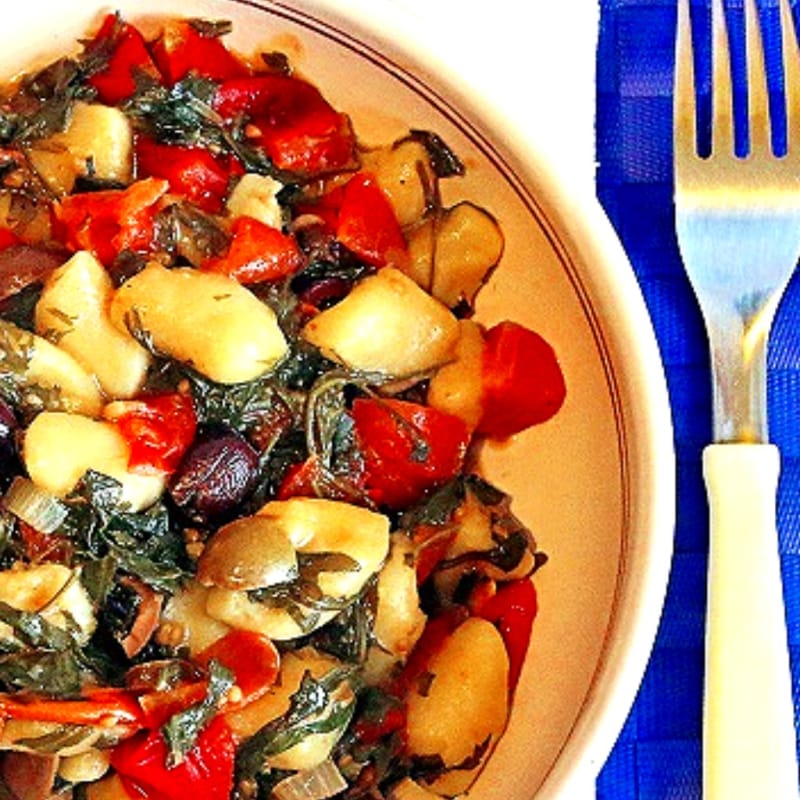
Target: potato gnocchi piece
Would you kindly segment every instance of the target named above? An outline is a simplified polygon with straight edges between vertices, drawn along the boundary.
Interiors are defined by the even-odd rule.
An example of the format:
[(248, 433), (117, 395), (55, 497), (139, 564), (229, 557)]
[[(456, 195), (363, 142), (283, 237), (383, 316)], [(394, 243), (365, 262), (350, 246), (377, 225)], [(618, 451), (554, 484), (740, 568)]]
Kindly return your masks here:
[(377, 585), (377, 602), (373, 632), (375, 643), (371, 646), (365, 668), (366, 679), (373, 683), (380, 683), (389, 676), (396, 665), (404, 662), (423, 631), (427, 618), (421, 608), (417, 582), (417, 574), (413, 558), (414, 545), (406, 536), (399, 534), (392, 537), (390, 554), (379, 574)]
[(97, 781), (105, 775), (110, 765), (110, 751), (88, 746), (83, 752), (66, 755), (62, 755), (58, 768), (58, 776), (69, 783), (80, 783)]
[(133, 161), (133, 133), (130, 121), (121, 109), (100, 104), (92, 104), (78, 101), (74, 104), (66, 130), (35, 142), (28, 152), (28, 156), (35, 170), (54, 193), (61, 195), (71, 192), (78, 177), (89, 177), (94, 180), (116, 184), (125, 184), (131, 181)]
[(162, 623), (170, 626), (168, 637), (170, 645), (187, 647), (191, 655), (198, 654), (230, 631), (230, 627), (209, 614), (206, 608), (209, 589), (196, 581), (191, 580), (173, 594), (167, 602), (162, 613)]
[(134, 397), (142, 387), (152, 360), (150, 353), (126, 330), (121, 330), (112, 324), (109, 314), (109, 307), (114, 291), (110, 276), (100, 262), (90, 252), (80, 251), (74, 255), (48, 278), (35, 309), (35, 324), (37, 333), (57, 343), (60, 348), (70, 353), (90, 374), (94, 375), (107, 397), (123, 399)]
[(477, 293), (501, 258), (504, 248), (504, 237), (496, 219), (484, 209), (469, 202), (462, 202), (425, 219), (408, 233), (409, 258), (408, 275), (422, 287), (451, 309), (464, 301), (471, 305)]
[(229, 216), (233, 217), (246, 216), (254, 218), (267, 225), (276, 228), (280, 228), (283, 221), (282, 209), (277, 199), (278, 192), (283, 188), (283, 184), (271, 177), (248, 172), (242, 176), (236, 184), (226, 202), (226, 209)]
[(463, 301), (471, 303), (491, 270), (498, 264), (504, 248), (504, 238), (498, 223), (485, 209), (468, 202), (462, 202), (445, 211), (437, 223), (431, 290), (433, 295), (451, 308)]
[(113, 424), (76, 414), (46, 411), (39, 414), (28, 427), (23, 442), (22, 457), (29, 476), (34, 483), (60, 497), (67, 495), (89, 469), (116, 479), (121, 485), (121, 500), (133, 511), (143, 510), (157, 500), (164, 491), (165, 479), (162, 474), (141, 474), (128, 471), (129, 444)]
[[(329, 655), (320, 652), (310, 647), (304, 647), (298, 650), (286, 652), (282, 658), (278, 680), (265, 695), (239, 710), (228, 712), (225, 717), (235, 736), (243, 739), (252, 735), (270, 722), (285, 714), (289, 707), (292, 696), (296, 693), (306, 672), (318, 680), (342, 667), (341, 662)], [(345, 679), (331, 692), (330, 702), (322, 712), (309, 717), (308, 722), (323, 720), (335, 712), (342, 717), (341, 722), (330, 731), (307, 735), (298, 743), (267, 758), (267, 765), (274, 769), (297, 770), (313, 768), (327, 759), (346, 726), (355, 701), (355, 696), (350, 682)]]
[(319, 348), (325, 356), (352, 369), (398, 377), (424, 374), (452, 359), (459, 334), (458, 320), (448, 309), (422, 289), (410, 278), (395, 268), (386, 267), (360, 281), (343, 300), (311, 319), (302, 332), (304, 338)]
[[(414, 757), (439, 756), (450, 770), (442, 779), (449, 790), (462, 791), (474, 777), (473, 769), (452, 769), (472, 758), (485, 741), (490, 743), (485, 756), (505, 728), (508, 712), (508, 656), (502, 637), (493, 624), (480, 618), (472, 617), (462, 623), (443, 643), (440, 650), (432, 656), (427, 669), (430, 679), (423, 690), (420, 686), (411, 691), (407, 699), (407, 749)], [(435, 782), (431, 787), (438, 793), (444, 788)], [(464, 780), (466, 785), (455, 788)]]
[(459, 322), (460, 331), (453, 361), (444, 365), (431, 377), (427, 395), (428, 405), (461, 418), (471, 431), (475, 429), (483, 413), (482, 399), (483, 387), (482, 369), (483, 365), (484, 341), (480, 326), (474, 321), (465, 319)]
[[(340, 603), (355, 597), (373, 574), (381, 568), (389, 550), (389, 520), (384, 515), (339, 501), (314, 498), (295, 497), (288, 500), (268, 502), (256, 515), (272, 522), (277, 535), (289, 541), (298, 554), (310, 557), (315, 574), (314, 580), (321, 594)], [(326, 623), (336, 615), (337, 610), (320, 610), (299, 600), (289, 608), (282, 604), (270, 604), (268, 599), (262, 602), (252, 600), (245, 591), (236, 590), (224, 585), (213, 585), (209, 590), (206, 602), (206, 612), (214, 618), (232, 627), (256, 631), (278, 641), (290, 640), (308, 633)], [(253, 572), (252, 559), (248, 556), (248, 571)], [(313, 566), (315, 554), (320, 560), (317, 566)], [(333, 559), (327, 570), (324, 562)], [(264, 553), (273, 552), (269, 547)]]
[(128, 280), (116, 291), (111, 304), (111, 319), (122, 330), (133, 329), (148, 337), (156, 349), (191, 366), (215, 382), (230, 384), (252, 380), (272, 370), (288, 352), (288, 346), (274, 312), (235, 280), (220, 274), (187, 268), (168, 269), (151, 261), (143, 270)]
[[(17, 565), (13, 568), (0, 572), (0, 601), (21, 611), (36, 612), (53, 625), (65, 629), (69, 620), (77, 625), (82, 643), (87, 642), (97, 625), (90, 597), (80, 581), (79, 573), (62, 564), (44, 563), (30, 566)], [(0, 622), (0, 639), (12, 637), (11, 627)]]
[(96, 416), (100, 413), (103, 403), (103, 397), (95, 380), (73, 356), (45, 339), (4, 320), (0, 320), (0, 368), (18, 376), (22, 390), (32, 390), (45, 408)]

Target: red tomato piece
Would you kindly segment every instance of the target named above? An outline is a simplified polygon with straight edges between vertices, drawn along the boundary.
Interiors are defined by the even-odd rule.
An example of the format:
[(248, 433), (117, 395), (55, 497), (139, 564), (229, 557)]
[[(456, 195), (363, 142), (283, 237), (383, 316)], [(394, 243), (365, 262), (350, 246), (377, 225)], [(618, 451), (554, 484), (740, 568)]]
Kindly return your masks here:
[(217, 716), (200, 732), (196, 743), (180, 764), (169, 765), (167, 746), (160, 731), (145, 731), (121, 743), (111, 753), (111, 764), (122, 777), (148, 798), (158, 797), (167, 800), (218, 800), (229, 797), (233, 786), (235, 743), (232, 733), (222, 717)]
[(503, 638), (509, 658), (509, 687), (512, 691), (518, 681), (520, 672), (528, 649), (532, 627), (538, 608), (536, 591), (532, 582), (527, 579), (520, 579), (500, 585), (495, 594), (481, 602), (475, 614), (495, 624)]
[(150, 55), (142, 34), (132, 25), (124, 21), (117, 14), (109, 14), (105, 18), (99, 30), (92, 41), (87, 45), (87, 49), (102, 53), (108, 53), (108, 62), (105, 68), (89, 77), (89, 84), (97, 90), (99, 99), (106, 104), (114, 105), (128, 98), (137, 88), (136, 78), (138, 74), (145, 74), (157, 80), (161, 77)]
[(296, 240), (291, 236), (254, 218), (243, 216), (236, 218), (231, 230), (232, 236), (228, 252), (223, 256), (211, 259), (203, 264), (202, 269), (223, 273), (243, 284), (248, 284), (276, 280), (296, 272), (304, 265), (304, 259)]
[(401, 266), (407, 258), (407, 244), (392, 205), (372, 176), (366, 173), (357, 173), (344, 187), (336, 229), (336, 238), (345, 246), (367, 264), (377, 267), (389, 265)]
[(109, 190), (68, 195), (54, 204), (54, 213), (65, 245), (72, 251), (89, 250), (106, 266), (110, 266), (118, 255), (125, 250), (142, 253), (152, 252), (155, 245), (155, 215), (158, 202), (168, 189), (168, 182), (154, 177), (135, 182), (123, 190)]
[(304, 214), (310, 214), (320, 219), (326, 232), (335, 235), (341, 206), (344, 194), (344, 186), (337, 186), (320, 197), (308, 202), (298, 204), (294, 207), (295, 217)]
[(370, 495), (377, 504), (393, 508), (402, 508), (419, 500), (425, 492), (442, 484), (455, 476), (461, 469), (470, 439), (470, 431), (460, 418), (434, 408), (411, 402), (393, 399), (357, 398), (352, 409), (356, 439), (364, 458), (365, 486)]
[(136, 143), (136, 156), (138, 173), (141, 178), (153, 177), (167, 180), (172, 193), (183, 195), (188, 200), (209, 213), (219, 213), (228, 190), (229, 171), (215, 159), (211, 152), (203, 148), (164, 144), (155, 141), (147, 137), (139, 136)]
[(279, 651), (269, 638), (259, 633), (243, 630), (233, 630), (198, 653), (195, 659), (201, 666), (206, 666), (213, 660), (218, 662), (233, 672), (236, 684), (242, 692), (242, 704), (246, 704), (264, 695), (274, 683), (278, 676), (280, 661)]
[(13, 245), (20, 243), (20, 238), (11, 230), (7, 228), (0, 228), (0, 250), (5, 249)]
[(315, 482), (319, 476), (319, 465), (317, 459), (313, 456), (309, 456), (306, 460), (292, 465), (288, 468), (276, 493), (276, 500), (284, 500), (294, 497), (317, 497)]
[(114, 419), (116, 424), (130, 446), (129, 467), (133, 471), (171, 473), (176, 469), (195, 436), (197, 425), (191, 395), (174, 392), (126, 402), (124, 411)]
[(505, 438), (550, 418), (559, 410), (565, 398), (566, 390), (563, 374), (553, 349), (539, 334), (514, 322), (503, 321), (486, 332), (482, 368), (482, 415), (477, 427), (479, 433), (492, 438)]
[(192, 21), (182, 20), (173, 20), (166, 23), (162, 32), (151, 48), (152, 55), (158, 68), (168, 83), (174, 84), (191, 73), (218, 81), (245, 76), (249, 73), (244, 64), (228, 50), (219, 36), (205, 35)]
[(347, 116), (335, 110), (313, 85), (292, 76), (270, 74), (224, 81), (219, 87), (214, 100), (214, 108), (224, 119), (233, 120), (243, 118), (250, 122), (246, 132), (251, 142), (264, 150), (277, 168), (305, 175), (311, 175), (337, 170), (349, 165), (354, 160), (355, 138)]

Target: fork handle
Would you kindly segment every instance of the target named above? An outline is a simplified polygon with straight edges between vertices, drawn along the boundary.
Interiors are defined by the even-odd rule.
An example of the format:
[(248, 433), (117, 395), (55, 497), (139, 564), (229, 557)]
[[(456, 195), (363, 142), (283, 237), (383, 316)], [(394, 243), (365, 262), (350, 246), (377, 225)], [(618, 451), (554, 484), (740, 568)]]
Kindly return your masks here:
[(710, 533), (704, 722), (704, 800), (730, 800), (734, 798), (763, 798), (771, 800), (798, 800), (798, 774), (791, 680), (775, 512), (780, 460), (778, 449), (772, 444), (731, 443), (710, 445), (704, 450), (703, 467), (710, 508)]

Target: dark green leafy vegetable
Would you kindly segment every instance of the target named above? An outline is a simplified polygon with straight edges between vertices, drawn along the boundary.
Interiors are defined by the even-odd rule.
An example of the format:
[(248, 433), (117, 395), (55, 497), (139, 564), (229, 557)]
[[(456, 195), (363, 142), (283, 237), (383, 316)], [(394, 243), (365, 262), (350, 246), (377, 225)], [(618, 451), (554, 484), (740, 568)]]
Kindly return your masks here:
[(98, 674), (99, 665), (82, 648), (77, 637), (77, 630), (73, 625), (63, 629), (49, 622), (41, 614), (18, 610), (0, 601), (0, 621), (11, 627), (17, 640), (3, 640), (3, 652), (0, 656), (0, 681), (10, 688), (35, 690), (57, 697), (75, 696), (79, 693), (84, 676), (88, 673)]
[(338, 701), (332, 697), (351, 678), (352, 669), (333, 669), (317, 680), (308, 671), (304, 675), (298, 689), (291, 697), (290, 706), (286, 713), (269, 723), (257, 732), (239, 748), (236, 761), (236, 770), (238, 778), (251, 778), (263, 769), (267, 758), (288, 749), (312, 734), (325, 733), (343, 728), (349, 722), (354, 710), (354, 700)]
[(77, 488), (65, 501), (69, 509), (67, 517), (59, 531), (70, 538), (84, 559), (89, 560), (111, 556), (118, 568), (135, 576), (155, 589), (169, 592), (174, 591), (188, 574), (188, 564), (182, 535), (172, 525), (168, 510), (164, 504), (158, 502), (140, 513), (131, 513), (121, 502), (121, 485), (113, 478), (90, 471), (84, 477)]
[(182, 762), (194, 745), (198, 736), (207, 723), (216, 715), (222, 702), (234, 684), (233, 673), (214, 660), (209, 665), (209, 685), (206, 695), (202, 701), (173, 715), (161, 729), (169, 751), (169, 763), (173, 766)]
[(458, 157), (446, 144), (440, 136), (430, 131), (418, 130), (411, 130), (411, 138), (422, 143), (426, 149), (435, 175), (439, 178), (445, 178), (463, 175), (465, 171), (464, 164)]

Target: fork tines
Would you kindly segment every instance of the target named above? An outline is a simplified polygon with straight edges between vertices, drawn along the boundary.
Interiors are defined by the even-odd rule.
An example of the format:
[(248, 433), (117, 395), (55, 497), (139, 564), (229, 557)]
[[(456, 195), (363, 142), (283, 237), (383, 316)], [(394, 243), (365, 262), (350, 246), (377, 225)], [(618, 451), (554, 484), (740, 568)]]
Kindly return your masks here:
[[(746, 79), (748, 109), (742, 118), (747, 120), (749, 145), (748, 153), (772, 153), (772, 131), (763, 39), (755, 0), (744, 0), (744, 22), (747, 72)], [(732, 69), (724, 0), (711, 0), (712, 59), (711, 153), (729, 154), (733, 152), (735, 135)], [(686, 152), (675, 155), (687, 156), (697, 153), (697, 116), (690, 0), (678, 0), (678, 15), (675, 80), (674, 139), (676, 148), (685, 148)], [(787, 152), (796, 151), (800, 135), (800, 58), (795, 37), (795, 29), (789, 0), (778, 0), (781, 25), (781, 44), (785, 110)]]

